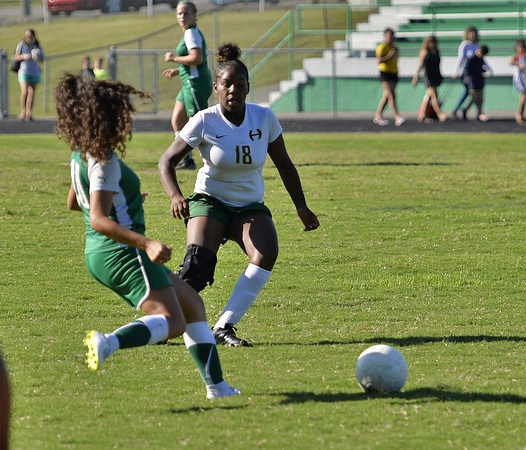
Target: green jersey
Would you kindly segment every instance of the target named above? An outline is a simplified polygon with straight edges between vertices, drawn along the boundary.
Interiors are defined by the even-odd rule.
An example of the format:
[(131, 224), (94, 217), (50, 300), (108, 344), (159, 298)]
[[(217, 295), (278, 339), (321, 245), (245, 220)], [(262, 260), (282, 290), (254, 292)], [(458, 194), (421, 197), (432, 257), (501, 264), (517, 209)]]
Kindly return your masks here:
[(201, 64), (190, 66), (179, 64), (179, 73), (184, 86), (188, 80), (192, 80), (201, 82), (205, 85), (211, 85), (211, 77), (207, 62), (207, 47), (206, 42), (202, 34), (198, 28), (195, 26), (186, 30), (181, 40), (176, 49), (177, 56), (185, 56), (189, 55), (189, 51), (195, 48), (201, 48), (203, 53), (203, 60)]
[(86, 226), (86, 253), (98, 253), (121, 248), (126, 246), (111, 239), (91, 228), (89, 217), (90, 206), (89, 201), (91, 192), (100, 191), (110, 191), (114, 193), (112, 206), (109, 218), (119, 224), (140, 234), (145, 235), (145, 221), (140, 188), (140, 180), (133, 170), (128, 166), (114, 153), (107, 161), (99, 162), (88, 156), (88, 161), (82, 161), (79, 151), (73, 151), (70, 163), (72, 184), (76, 194), (77, 201), (83, 212)]

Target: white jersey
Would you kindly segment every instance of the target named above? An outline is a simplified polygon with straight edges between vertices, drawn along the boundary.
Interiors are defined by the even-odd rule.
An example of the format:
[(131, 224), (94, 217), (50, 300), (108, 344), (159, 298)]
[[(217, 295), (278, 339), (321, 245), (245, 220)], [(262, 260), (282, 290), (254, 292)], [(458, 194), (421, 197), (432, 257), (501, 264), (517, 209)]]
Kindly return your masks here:
[(219, 104), (201, 111), (192, 117), (179, 134), (182, 139), (193, 148), (198, 147), (205, 166), (198, 171), (194, 192), (212, 196), (231, 206), (245, 206), (249, 204), (263, 201), (264, 187), (262, 172), (267, 155), (268, 145), (277, 139), (282, 132), (282, 128), (276, 116), (269, 108), (247, 102), (244, 121), (240, 126), (236, 126), (223, 116)]

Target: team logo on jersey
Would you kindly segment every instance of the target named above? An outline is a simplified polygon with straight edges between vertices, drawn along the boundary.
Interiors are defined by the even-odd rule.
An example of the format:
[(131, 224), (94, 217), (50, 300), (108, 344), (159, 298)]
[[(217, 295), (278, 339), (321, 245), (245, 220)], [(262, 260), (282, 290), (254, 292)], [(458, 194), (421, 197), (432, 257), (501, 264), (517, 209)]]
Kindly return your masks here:
[(257, 130), (250, 130), (249, 135), (249, 136), (252, 141), (259, 140), (262, 138), (262, 131), (259, 129), (255, 129)]

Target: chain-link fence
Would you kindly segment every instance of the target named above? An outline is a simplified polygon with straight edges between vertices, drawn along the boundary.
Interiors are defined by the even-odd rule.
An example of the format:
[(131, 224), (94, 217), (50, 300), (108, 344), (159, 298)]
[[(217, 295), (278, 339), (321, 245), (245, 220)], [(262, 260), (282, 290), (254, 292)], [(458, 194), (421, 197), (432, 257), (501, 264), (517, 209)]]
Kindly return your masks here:
[[(243, 57), (251, 73), (249, 101), (268, 104), (275, 112), (297, 114), (313, 112), (333, 117), (347, 112), (374, 111), (382, 94), (382, 90), (378, 79), (378, 66), (374, 53), (375, 46), (381, 39), (383, 24), (376, 24), (371, 20), (372, 31), (354, 30), (337, 30), (345, 38), (330, 47), (316, 48), (296, 47), (292, 38), (284, 44), (269, 48), (263, 43), (243, 50)], [(164, 62), (164, 52), (174, 50), (153, 47), (147, 35), (133, 41), (120, 43), (111, 47), (99, 47), (61, 54), (47, 55), (43, 72), (43, 85), (39, 93), (39, 100), (43, 97), (45, 115), (53, 114), (53, 91), (59, 77), (66, 73), (78, 73), (83, 55), (102, 56), (108, 71), (117, 79), (154, 94), (155, 102), (138, 106), (141, 112), (154, 114), (164, 111), (171, 111), (175, 97), (180, 88), (179, 77), (169, 80), (162, 76), (162, 71), (170, 66)], [(446, 33), (439, 37), (442, 60), (441, 66), (445, 80), (439, 91), (444, 103), (445, 110), (452, 108), (463, 87), (460, 83), (451, 81), (458, 45), (462, 38), (462, 30), (440, 31), (439, 15), (432, 13), (430, 19), (411, 11), (412, 21), (418, 24), (417, 31), (405, 31), (400, 35), (403, 46), (399, 62), (400, 80), (397, 90), (399, 108), (403, 111), (417, 111), (425, 89), (422, 82), (415, 88), (411, 86), (411, 80), (416, 70), (421, 41), (426, 34)], [(515, 110), (519, 98), (512, 85), (512, 69), (508, 62), (514, 52), (514, 40), (521, 35), (522, 29), (515, 24), (507, 33), (492, 41), (490, 54), (486, 57), (492, 68), (492, 76), (487, 78), (485, 104), (487, 110)], [(291, 12), (289, 36), (304, 33), (317, 33), (324, 40), (323, 30), (307, 30), (297, 24), (301, 21), (297, 6), (295, 15)], [(482, 37), (495, 36), (495, 22), (488, 13), (486, 22), (479, 22)], [(165, 42), (172, 42), (173, 26), (154, 32), (157, 37), (166, 33)], [(514, 9), (504, 14), (510, 17), (522, 20), (522, 10)], [(214, 51), (209, 49), (208, 57), (210, 68), (214, 69)], [(356, 45), (361, 40), (353, 38), (368, 34), (365, 46)], [(518, 2), (500, 2), (505, 3), (518, 3), (512, 8), (520, 8)], [(211, 97), (210, 104), (215, 103), (218, 99)], [(343, 14), (348, 7), (340, 5)]]

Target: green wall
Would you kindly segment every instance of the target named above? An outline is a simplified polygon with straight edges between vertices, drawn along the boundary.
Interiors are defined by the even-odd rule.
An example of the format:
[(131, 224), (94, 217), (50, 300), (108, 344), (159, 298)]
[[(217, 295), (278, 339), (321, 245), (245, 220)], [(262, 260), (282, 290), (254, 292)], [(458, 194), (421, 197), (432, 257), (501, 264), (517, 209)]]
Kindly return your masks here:
[[(370, 78), (339, 78), (335, 80), (328, 78), (315, 78), (289, 91), (271, 106), (273, 111), (277, 113), (306, 112), (334, 112), (375, 111), (382, 94), (382, 89), (378, 79)], [(511, 77), (492, 77), (487, 80), (485, 91), (484, 110), (515, 110), (518, 103), (518, 94), (513, 87)], [(396, 90), (398, 107), (401, 112), (408, 111), (417, 111), (425, 91), (425, 85), (421, 82), (415, 87), (411, 87), (411, 78), (401, 78)], [(463, 89), (463, 85), (458, 80), (454, 81), (447, 79), (439, 89), (439, 98), (442, 93), (446, 95), (443, 108), (447, 113), (453, 108)]]

